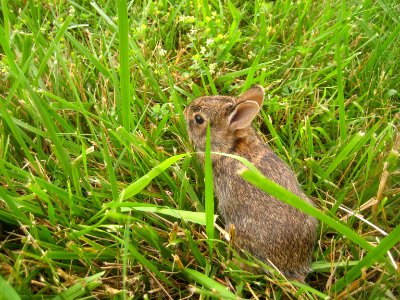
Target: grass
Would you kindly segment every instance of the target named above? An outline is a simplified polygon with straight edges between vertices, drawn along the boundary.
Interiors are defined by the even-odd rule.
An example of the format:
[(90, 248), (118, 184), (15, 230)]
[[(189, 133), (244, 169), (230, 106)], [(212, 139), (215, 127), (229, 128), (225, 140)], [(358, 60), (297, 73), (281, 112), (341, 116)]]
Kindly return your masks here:
[[(0, 299), (72, 299), (88, 297), (126, 299), (151, 298), (179, 299), (184, 297), (235, 299), (239, 298), (366, 299), (397, 299), (400, 294), (399, 275), (400, 209), (400, 93), (400, 7), (395, 0), (360, 1), (220, 1), (95, 1), (13, 1), (1, 0), (0, 21)], [(304, 190), (315, 200), (316, 208), (299, 205), (295, 196), (269, 182), (250, 167), (243, 175), (247, 180), (320, 219), (319, 238), (313, 257), (313, 269), (305, 283), (288, 282), (273, 270), (269, 276), (250, 274), (237, 264), (259, 265), (255, 258), (238, 256), (225, 239), (221, 221), (218, 217), (214, 226), (211, 177), (209, 163), (205, 173), (192, 154), (182, 111), (191, 100), (202, 95), (220, 94), (237, 95), (254, 84), (260, 84), (266, 88), (266, 103), (255, 125), (268, 143), (296, 172)]]

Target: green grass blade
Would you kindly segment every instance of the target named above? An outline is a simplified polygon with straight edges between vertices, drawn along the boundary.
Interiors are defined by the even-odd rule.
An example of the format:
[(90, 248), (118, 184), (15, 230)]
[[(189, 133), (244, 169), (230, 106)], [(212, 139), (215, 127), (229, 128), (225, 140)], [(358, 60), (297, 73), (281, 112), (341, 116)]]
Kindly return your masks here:
[(118, 190), (117, 181), (114, 169), (113, 167), (111, 154), (109, 152), (109, 144), (110, 142), (106, 140), (106, 136), (103, 131), (101, 133), (102, 147), (101, 151), (104, 159), (109, 178), (110, 182), (111, 189), (113, 197), (114, 202), (118, 199)]
[(124, 297), (127, 290), (127, 281), (128, 275), (127, 277), (128, 272), (129, 256), (129, 250), (130, 238), (131, 232), (129, 223), (128, 223), (124, 225), (124, 235), (122, 247), (123, 254), (122, 255), (122, 280)]
[(113, 21), (99, 6), (96, 2), (91, 2), (90, 4), (99, 14), (111, 27), (115, 32), (118, 31), (118, 27)]
[(10, 12), (8, 6), (8, 0), (1, 0), (1, 5), (3, 17), (4, 30), (4, 34), (6, 38), (9, 38), (10, 36), (10, 25), (9, 16)]
[(0, 275), (0, 299), (7, 300), (20, 300), (21, 298), (11, 285)]
[[(185, 230), (185, 234), (189, 244), (191, 251), (201, 267), (205, 268), (207, 264), (207, 263), (204, 256), (203, 255), (200, 251), (193, 238), (191, 235), (191, 233), (189, 230)], [(203, 225), (205, 225), (204, 223)]]
[(1, 200), (3, 200), (6, 204), (7, 205), (10, 212), (14, 217), (17, 217), (18, 221), (19, 221), (24, 224), (29, 224), (31, 223), (29, 219), (20, 211), (14, 197), (8, 195), (4, 189), (5, 188), (0, 187), (0, 192)]
[(53, 54), (56, 47), (63, 36), (73, 18), (72, 16), (68, 16), (68, 17), (62, 25), (59, 30), (54, 40), (50, 44), (44, 57), (42, 60), (37, 72), (36, 71), (36, 76), (35, 83), (37, 83), (45, 68), (47, 63), (51, 56)]
[(101, 278), (105, 273), (106, 272), (101, 272), (94, 275), (81, 279), (79, 283), (77, 283), (55, 297), (52, 299), (55, 300), (74, 299), (76, 298), (84, 295), (89, 291), (93, 290), (100, 285), (101, 285)]
[(339, 111), (339, 127), (340, 137), (343, 142), (347, 138), (346, 129), (345, 111), (344, 94), (343, 77), (342, 72), (343, 74), (342, 67), (342, 56), (344, 51), (344, 47), (340, 44), (338, 44), (336, 49), (335, 58), (336, 56), (337, 70), (337, 79), (338, 93), (337, 100)]
[(205, 159), (204, 167), (205, 171), (205, 201), (206, 223), (206, 231), (208, 239), (209, 253), (210, 257), (212, 257), (213, 248), (214, 230), (214, 203), (213, 180), (212, 170), (211, 153), (211, 148), (210, 125), (208, 125), (207, 130), (206, 140)]
[[(301, 295), (304, 292), (311, 292), (313, 296), (314, 295), (318, 296), (321, 299), (327, 299), (325, 300), (331, 299), (329, 295), (325, 294), (322, 292), (318, 290), (311, 287), (307, 284), (296, 281), (291, 281), (291, 284), (299, 288), (297, 295)], [(311, 295), (309, 299), (316, 299), (313, 297)]]
[(188, 268), (184, 268), (182, 272), (196, 282), (200, 284), (213, 291), (214, 296), (221, 299), (240, 299), (240, 298), (229, 291), (226, 286), (223, 285), (204, 274), (192, 269)]
[(189, 154), (181, 154), (169, 158), (164, 161), (156, 166), (152, 169), (145, 175), (140, 178), (131, 184), (122, 191), (119, 198), (119, 201), (122, 201), (132, 197), (137, 194), (141, 192), (152, 180), (166, 169)]
[[(162, 207), (155, 205), (145, 203), (129, 202), (115, 203), (111, 202), (107, 204), (106, 203), (106, 207), (113, 208), (121, 208), (121, 212), (137, 211), (148, 212), (165, 215), (202, 225), (206, 225), (206, 212), (200, 212), (180, 210), (167, 207)], [(219, 215), (214, 215), (213, 224), (216, 220)], [(112, 212), (109, 212), (110, 216), (112, 216)]]
[(127, 0), (119, 0), (118, 11), (119, 46), (120, 73), (120, 98), (117, 102), (117, 108), (119, 119), (123, 127), (128, 131), (131, 129), (130, 122), (132, 118), (131, 113), (131, 109), (130, 80), (129, 59), (130, 55), (129, 48), (129, 37), (128, 33), (129, 27), (129, 22), (127, 8)]

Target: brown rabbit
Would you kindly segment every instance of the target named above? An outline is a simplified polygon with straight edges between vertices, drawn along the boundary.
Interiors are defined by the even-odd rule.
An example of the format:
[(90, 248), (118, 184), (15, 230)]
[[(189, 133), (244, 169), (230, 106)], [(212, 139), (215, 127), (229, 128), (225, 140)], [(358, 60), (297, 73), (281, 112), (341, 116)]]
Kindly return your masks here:
[[(302, 281), (310, 270), (310, 263), (316, 237), (316, 230), (318, 223), (316, 219), (271, 196), (264, 193), (241, 178), (237, 172), (245, 167), (239, 161), (225, 156), (213, 154), (212, 159), (215, 192), (219, 201), (218, 210), (224, 220), (227, 231), (231, 223), (235, 226), (235, 238), (238, 246), (247, 251), (266, 263), (277, 267), (287, 278)], [(254, 86), (238, 98), (226, 96), (206, 96), (195, 99), (184, 111), (188, 133), (197, 151), (204, 151), (207, 125), (210, 122), (211, 134), (211, 150), (215, 152), (231, 153), (244, 157), (255, 165), (264, 175), (300, 197), (309, 204), (313, 203), (302, 191), (295, 175), (283, 161), (263, 142), (259, 138), (251, 124), (252, 120), (258, 113), (263, 103), (264, 91), (260, 86)], [(199, 155), (199, 158), (203, 164), (203, 155)]]

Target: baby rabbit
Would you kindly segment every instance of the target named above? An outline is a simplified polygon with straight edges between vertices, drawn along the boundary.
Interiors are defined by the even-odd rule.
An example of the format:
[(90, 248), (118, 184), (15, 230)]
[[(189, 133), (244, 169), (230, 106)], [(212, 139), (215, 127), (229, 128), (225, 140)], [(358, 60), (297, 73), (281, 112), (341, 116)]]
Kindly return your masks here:
[[(313, 251), (318, 223), (316, 219), (265, 193), (242, 179), (237, 172), (245, 167), (237, 160), (225, 156), (212, 154), (212, 162), (215, 193), (219, 201), (218, 210), (223, 219), (228, 230), (232, 223), (235, 227), (235, 238), (239, 247), (246, 250), (265, 263), (276, 266), (287, 278), (302, 281), (310, 270), (311, 255)], [(205, 145), (207, 124), (210, 124), (211, 134), (211, 151), (234, 154), (244, 157), (255, 165), (264, 175), (298, 196), (308, 203), (313, 203), (302, 191), (295, 175), (283, 161), (263, 142), (259, 138), (251, 124), (263, 104), (264, 92), (261, 86), (254, 86), (238, 98), (226, 96), (206, 96), (195, 99), (184, 111), (188, 133), (197, 151), (205, 151)], [(199, 155), (199, 160), (204, 164), (204, 155)]]

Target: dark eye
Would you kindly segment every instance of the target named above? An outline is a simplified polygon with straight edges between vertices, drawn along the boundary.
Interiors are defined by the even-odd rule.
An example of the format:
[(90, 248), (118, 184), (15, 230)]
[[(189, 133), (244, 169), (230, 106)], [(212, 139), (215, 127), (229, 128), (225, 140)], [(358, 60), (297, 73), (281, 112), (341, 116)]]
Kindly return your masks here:
[(202, 118), (200, 115), (195, 115), (195, 117), (194, 118), (197, 124), (203, 124), (204, 122), (203, 116)]

